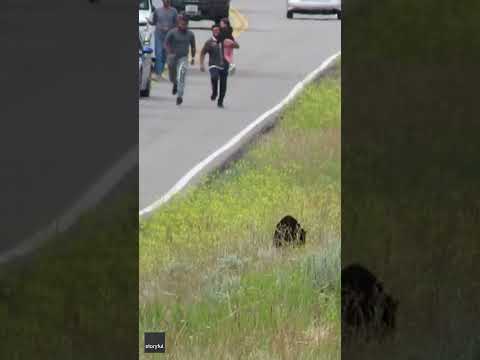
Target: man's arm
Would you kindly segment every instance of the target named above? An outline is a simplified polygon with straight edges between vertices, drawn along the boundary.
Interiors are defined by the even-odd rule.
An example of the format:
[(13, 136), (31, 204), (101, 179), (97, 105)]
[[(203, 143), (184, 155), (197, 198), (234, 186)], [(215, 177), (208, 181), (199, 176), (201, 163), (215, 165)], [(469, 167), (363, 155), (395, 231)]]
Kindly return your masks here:
[(191, 56), (192, 54), (192, 64), (193, 64), (196, 53), (196, 41), (195, 36), (193, 32), (190, 32), (191, 35), (190, 36)]
[(149, 24), (151, 25), (155, 25), (157, 23), (158, 17), (157, 10), (155, 10), (152, 14), (152, 15), (147, 17), (146, 19)]
[(173, 34), (172, 36), (173, 31), (171, 29), (167, 34), (165, 38), (164, 45), (165, 48), (167, 52), (167, 54), (172, 54), (173, 52), (171, 45), (172, 38)]
[(176, 27), (177, 23), (178, 13), (176, 9), (175, 8), (171, 8), (173, 11), (172, 19), (170, 20), (172, 20), (170, 25), (170, 29), (172, 29)]
[(232, 34), (232, 35), (229, 36), (229, 39), (232, 40), (233, 44), (233, 48), (235, 49), (239, 49), (240, 48), (239, 44)]
[(200, 56), (200, 67), (201, 71), (205, 71), (204, 63), (205, 61), (205, 55), (207, 54), (209, 46), (209, 41), (206, 41), (201, 51)]

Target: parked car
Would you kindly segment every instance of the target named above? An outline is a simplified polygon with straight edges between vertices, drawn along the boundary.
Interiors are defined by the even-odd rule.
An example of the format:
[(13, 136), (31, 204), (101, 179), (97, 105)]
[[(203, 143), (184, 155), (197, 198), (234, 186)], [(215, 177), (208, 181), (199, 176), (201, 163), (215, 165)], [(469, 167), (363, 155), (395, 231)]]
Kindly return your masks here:
[(143, 26), (148, 24), (146, 19), (150, 17), (152, 12), (153, 12), (153, 5), (152, 0), (139, 0), (139, 26)]
[[(151, 17), (154, 10), (154, 2), (151, 0), (139, 0), (139, 31), (143, 39), (144, 45), (148, 46), (154, 50), (155, 49), (154, 32), (154, 27), (148, 23), (147, 19)], [(155, 50), (152, 54), (152, 62), (156, 61), (155, 60)]]
[(336, 14), (338, 19), (340, 20), (342, 15), (341, 0), (287, 0), (287, 18), (292, 19), (295, 13), (302, 14)]
[(172, 0), (172, 4), (178, 11), (183, 13), (188, 16), (192, 20), (212, 20), (218, 23), (221, 19), (229, 16), (230, 6), (231, 0)]
[(139, 60), (139, 95), (142, 97), (149, 97), (150, 95), (152, 76), (152, 57), (153, 49), (148, 46), (144, 44), (144, 40), (139, 32), (138, 50)]

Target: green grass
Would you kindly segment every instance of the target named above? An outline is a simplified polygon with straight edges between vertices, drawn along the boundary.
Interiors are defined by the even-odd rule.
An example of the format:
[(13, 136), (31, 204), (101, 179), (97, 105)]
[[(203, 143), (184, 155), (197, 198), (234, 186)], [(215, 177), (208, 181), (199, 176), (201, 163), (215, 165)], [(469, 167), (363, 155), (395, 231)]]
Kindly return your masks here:
[[(140, 354), (142, 359), (149, 358), (143, 352), (143, 332), (148, 331), (167, 331), (167, 357), (174, 359), (337, 359), (340, 355), (340, 173), (340, 71), (338, 67), (320, 82), (311, 86), (284, 114), (278, 126), (251, 146), (246, 155), (223, 172), (211, 175), (195, 188), (173, 199), (150, 218), (140, 223)], [(285, 213), (295, 216), (307, 231), (307, 244), (305, 248), (279, 252), (271, 248), (274, 226)]]
[(28, 359), (119, 359), (127, 350), (137, 347), (136, 331), (138, 299), (137, 288), (138, 263), (131, 253), (138, 251), (137, 237), (138, 189), (132, 189), (132, 195), (109, 201), (84, 215), (71, 230), (54, 238), (27, 261), (3, 266), (0, 270), (0, 317), (2, 325), (0, 331), (0, 358), (12, 360)]
[(360, 2), (346, 2), (348, 16), (342, 26), (342, 53), (346, 86), (342, 89), (344, 96), (342, 187), (344, 196), (342, 223), (343, 231), (349, 236), (342, 239), (342, 263), (360, 262), (373, 271), (384, 284), (386, 290), (399, 300), (396, 337), (382, 344), (342, 346), (344, 358), (367, 359), (435, 359), (440, 360), (457, 359), (480, 360), (480, 284), (477, 280), (480, 273), (480, 243), (478, 233), (480, 198), (479, 190), (480, 168), (477, 161), (480, 150), (477, 127), (479, 110), (477, 98), (470, 96), (478, 91), (477, 76), (480, 38), (478, 16), (480, 2), (460, 2), (453, 12), (462, 16), (453, 16), (448, 3), (429, 0), (381, 1), (367, 0)]

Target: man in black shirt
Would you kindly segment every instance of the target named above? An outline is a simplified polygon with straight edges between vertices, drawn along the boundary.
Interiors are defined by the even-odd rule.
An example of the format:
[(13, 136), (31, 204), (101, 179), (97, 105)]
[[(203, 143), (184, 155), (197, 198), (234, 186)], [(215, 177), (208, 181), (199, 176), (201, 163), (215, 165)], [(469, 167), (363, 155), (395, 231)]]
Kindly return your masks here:
[[(214, 25), (212, 28), (212, 37), (206, 41), (200, 55), (200, 68), (202, 72), (206, 70), (204, 65), (205, 55), (209, 54), (209, 69), (211, 80), (212, 89), (211, 100), (214, 101), (218, 98), (218, 107), (223, 108), (223, 103), (227, 88), (227, 81), (229, 70), (229, 64), (224, 55), (224, 39), (221, 38), (221, 33), (219, 25)], [(239, 48), (238, 43), (234, 42), (234, 47)], [(218, 95), (218, 86), (220, 82), (220, 92)]]

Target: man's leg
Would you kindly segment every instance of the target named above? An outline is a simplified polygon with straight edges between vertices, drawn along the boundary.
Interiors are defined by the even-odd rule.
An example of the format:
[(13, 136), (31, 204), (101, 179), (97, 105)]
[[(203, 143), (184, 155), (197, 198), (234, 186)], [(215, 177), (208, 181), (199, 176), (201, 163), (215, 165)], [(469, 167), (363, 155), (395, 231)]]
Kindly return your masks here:
[(185, 87), (187, 73), (188, 67), (188, 57), (184, 57), (178, 60), (177, 69), (177, 89), (178, 93), (177, 98), (177, 105), (179, 105), (183, 102), (183, 98)]
[(173, 55), (171, 55), (168, 60), (169, 78), (170, 81), (173, 85), (172, 93), (174, 96), (177, 92), (177, 70), (178, 62)]
[(218, 101), (218, 105), (219, 107), (223, 107), (223, 102), (226, 94), (227, 88), (227, 82), (229, 71), (228, 67), (226, 67), (226, 68), (220, 71), (220, 93)]
[(164, 42), (166, 37), (166, 34), (165, 34), (160, 37), (161, 41), (161, 60), (160, 67), (159, 72), (160, 70), (160, 75), (162, 74), (165, 68), (166, 60), (167, 56), (167, 52), (164, 46)]
[(210, 74), (212, 90), (211, 99), (212, 101), (216, 100), (216, 99), (218, 95), (218, 91), (219, 73), (219, 69), (215, 68), (211, 68), (210, 70)]
[(161, 34), (156, 31), (155, 32), (155, 70), (154, 68), (155, 72), (158, 76), (161, 76), (164, 70), (165, 66), (166, 56), (166, 52), (163, 45), (164, 44), (165, 36), (164, 34)]

